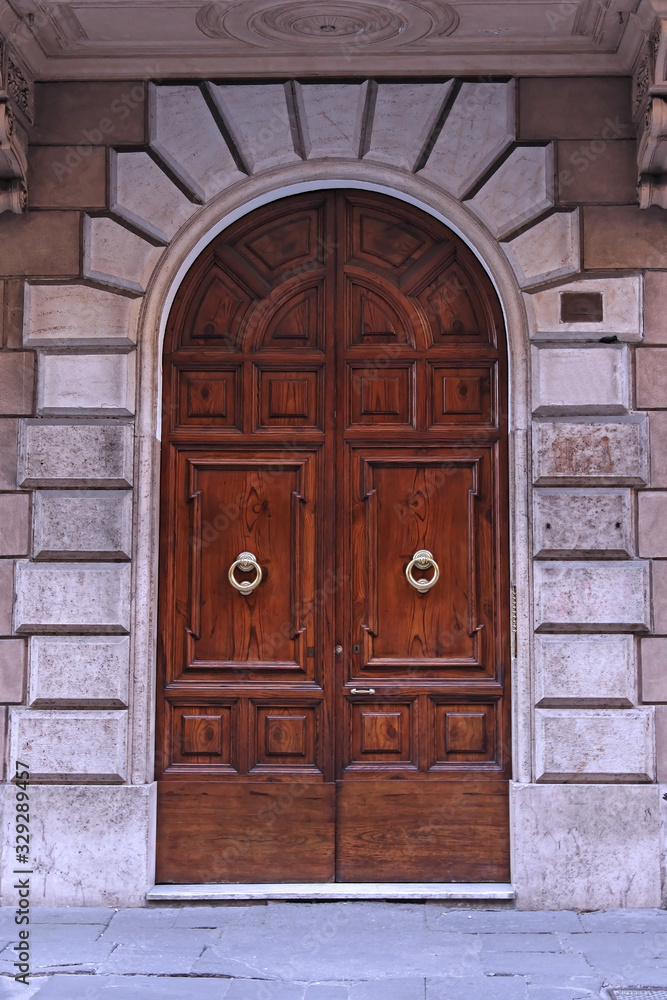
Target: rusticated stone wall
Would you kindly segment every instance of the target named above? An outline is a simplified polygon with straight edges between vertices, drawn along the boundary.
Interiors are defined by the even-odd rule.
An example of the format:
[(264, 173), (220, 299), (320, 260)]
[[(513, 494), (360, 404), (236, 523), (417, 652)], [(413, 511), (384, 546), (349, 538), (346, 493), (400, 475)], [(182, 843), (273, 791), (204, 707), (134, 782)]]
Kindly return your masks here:
[(47, 903), (141, 902), (151, 878), (153, 791), (149, 775), (131, 764), (150, 729), (134, 690), (149, 690), (153, 659), (136, 653), (132, 622), (154, 614), (153, 596), (140, 588), (131, 562), (138, 496), (157, 489), (135, 454), (137, 344), (148, 335), (141, 308), (169, 247), (218, 198), (266, 175), (279, 191), (287, 172), (324, 162), (373, 183), (374, 169), (394, 172), (397, 188), (409, 185), (427, 205), (441, 194), (461, 205), (460, 215), (495, 241), (524, 309), (525, 335), (513, 330), (512, 393), (517, 394), (519, 373), (529, 367), (532, 452), (525, 465), (515, 457), (515, 489), (529, 497), (530, 530), (515, 531), (513, 563), (526, 642), (519, 642), (514, 677), (530, 698), (529, 712), (515, 711), (515, 725), (531, 749), (513, 788), (513, 870), (519, 906), (658, 905), (660, 898), (660, 782), (667, 782), (667, 235), (662, 209), (638, 209), (629, 79), (231, 84), (39, 83), (29, 160), (29, 213), (0, 217), (0, 253), (3, 332), (0, 371), (0, 685), (8, 764), (19, 756), (33, 765), (35, 811), (59, 837), (58, 848), (37, 841), (35, 865)]

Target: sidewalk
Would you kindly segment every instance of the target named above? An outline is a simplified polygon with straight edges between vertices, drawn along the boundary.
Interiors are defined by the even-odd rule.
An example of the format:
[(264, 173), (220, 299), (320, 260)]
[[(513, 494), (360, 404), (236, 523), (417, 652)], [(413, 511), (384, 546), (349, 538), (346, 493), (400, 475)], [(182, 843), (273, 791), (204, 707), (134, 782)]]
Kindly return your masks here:
[(13, 907), (0, 910), (0, 998), (51, 1000), (294, 1000), (575, 1000), (586, 997), (630, 1000), (623, 987), (664, 987), (655, 999), (667, 1000), (667, 910), (520, 912), (509, 909), (447, 908), (435, 903), (337, 902), (168, 907), (114, 910), (100, 908), (32, 909), (30, 928), (31, 976), (28, 987), (13, 980), (16, 936)]

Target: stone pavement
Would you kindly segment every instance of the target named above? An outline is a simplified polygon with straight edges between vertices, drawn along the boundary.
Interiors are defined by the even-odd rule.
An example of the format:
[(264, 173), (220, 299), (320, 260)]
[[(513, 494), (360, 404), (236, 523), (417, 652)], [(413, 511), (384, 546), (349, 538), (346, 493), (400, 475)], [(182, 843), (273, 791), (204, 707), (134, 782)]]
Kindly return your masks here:
[(182, 906), (118, 910), (101, 908), (33, 909), (30, 923), (31, 975), (28, 987), (13, 980), (15, 932), (13, 907), (0, 908), (0, 998), (51, 1000), (279, 1000), (571, 1000), (613, 997), (614, 987), (667, 987), (667, 910), (519, 912), (509, 908), (444, 907), (441, 903), (334, 902), (330, 903), (270, 903), (246, 905)]

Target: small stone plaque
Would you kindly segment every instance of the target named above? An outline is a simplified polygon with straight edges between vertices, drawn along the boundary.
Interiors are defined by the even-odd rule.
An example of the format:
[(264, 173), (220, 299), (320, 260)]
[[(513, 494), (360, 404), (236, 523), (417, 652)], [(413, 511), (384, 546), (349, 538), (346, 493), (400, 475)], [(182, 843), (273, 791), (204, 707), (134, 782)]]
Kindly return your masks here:
[(563, 323), (598, 323), (603, 321), (603, 307), (602, 292), (563, 292), (560, 296), (560, 318)]

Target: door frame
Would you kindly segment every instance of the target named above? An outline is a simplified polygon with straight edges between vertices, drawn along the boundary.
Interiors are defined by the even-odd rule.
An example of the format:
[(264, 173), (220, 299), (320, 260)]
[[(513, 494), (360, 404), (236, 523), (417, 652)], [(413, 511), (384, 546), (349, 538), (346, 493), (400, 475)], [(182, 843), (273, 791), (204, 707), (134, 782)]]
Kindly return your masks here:
[[(516, 630), (513, 641), (511, 693), (513, 783), (532, 781), (531, 635), (532, 579), (528, 512), (530, 498), (528, 321), (519, 283), (504, 252), (467, 207), (420, 178), (385, 167), (356, 163), (345, 164), (333, 162), (300, 164), (241, 182), (205, 206), (180, 232), (165, 251), (149, 283), (139, 322), (135, 467), (135, 503), (133, 545), (133, 595), (131, 614), (132, 644), (128, 778), (132, 784), (152, 784), (155, 741), (158, 522), (160, 506), (160, 442), (162, 399), (162, 351), (167, 318), (176, 293), (190, 266), (210, 242), (237, 219), (272, 201), (309, 191), (336, 188), (347, 188), (374, 191), (413, 205), (451, 229), (469, 246), (491, 279), (503, 309), (508, 353), (510, 554), (510, 581), (516, 589)], [(149, 835), (153, 854), (156, 834), (154, 820)], [(510, 839), (514, 841), (510, 814)]]

